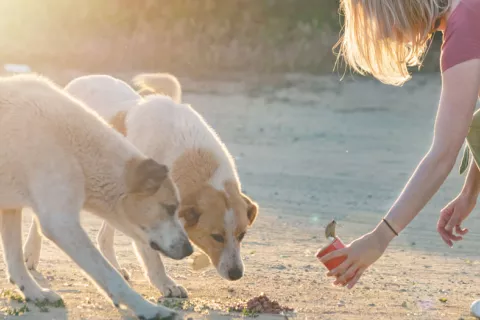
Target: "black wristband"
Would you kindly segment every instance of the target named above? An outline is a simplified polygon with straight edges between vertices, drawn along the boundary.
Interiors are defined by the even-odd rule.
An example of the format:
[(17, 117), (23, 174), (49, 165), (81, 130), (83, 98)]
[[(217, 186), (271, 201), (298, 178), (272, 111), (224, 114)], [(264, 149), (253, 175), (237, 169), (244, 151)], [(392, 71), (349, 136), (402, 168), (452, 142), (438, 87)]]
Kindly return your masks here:
[(398, 236), (398, 234), (394, 229), (385, 218), (383, 218), (383, 222), (385, 222), (385, 223), (396, 236)]

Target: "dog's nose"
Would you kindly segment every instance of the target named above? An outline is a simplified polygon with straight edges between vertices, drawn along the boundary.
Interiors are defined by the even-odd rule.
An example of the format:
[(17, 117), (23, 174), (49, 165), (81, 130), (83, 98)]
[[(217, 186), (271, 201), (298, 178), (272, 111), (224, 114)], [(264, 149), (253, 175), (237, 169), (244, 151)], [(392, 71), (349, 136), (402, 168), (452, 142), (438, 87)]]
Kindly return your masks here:
[(155, 242), (154, 241), (150, 241), (150, 243), (149, 244), (152, 249), (157, 251), (161, 251), (161, 249), (159, 245)]
[(188, 241), (186, 241), (183, 246), (183, 253), (184, 257), (186, 257), (190, 256), (193, 252), (194, 251), (192, 246), (190, 242)]
[(230, 280), (234, 281), (240, 279), (243, 275), (243, 271), (239, 268), (233, 268), (228, 271), (228, 276)]

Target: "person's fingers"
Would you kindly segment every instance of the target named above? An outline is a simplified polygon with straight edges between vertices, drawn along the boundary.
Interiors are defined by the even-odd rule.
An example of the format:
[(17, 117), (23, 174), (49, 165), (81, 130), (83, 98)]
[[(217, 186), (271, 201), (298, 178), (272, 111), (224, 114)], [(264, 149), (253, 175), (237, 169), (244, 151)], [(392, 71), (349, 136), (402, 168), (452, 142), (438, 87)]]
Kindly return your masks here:
[(349, 259), (347, 259), (337, 267), (333, 269), (327, 273), (327, 276), (332, 277), (337, 277), (337, 278), (344, 274), (345, 272), (353, 263), (354, 262)]
[(450, 233), (445, 230), (440, 230), (439, 232), (441, 236), (444, 241), (449, 242), (447, 243), (449, 246), (451, 242), (453, 245), (453, 241), (459, 241), (463, 239), (461, 236), (457, 236), (452, 233)]
[(441, 210), (441, 213), (439, 219), (437, 223), (437, 230), (442, 229), (444, 229), (451, 217), (454, 211), (452, 205), (446, 205), (448, 206)]
[(437, 225), (437, 232), (441, 235), (445, 242), (445, 240), (449, 237), (446, 237), (446, 234), (445, 227), (450, 219), (453, 212), (453, 209), (452, 211), (448, 205), (446, 208), (441, 211), (441, 214), (438, 220)]
[(449, 239), (447, 235), (442, 235), (441, 233), (441, 237), (444, 242), (450, 247), (453, 247), (453, 242)]
[(319, 259), (323, 263), (325, 263), (332, 259), (344, 256), (348, 256), (348, 253), (347, 248), (343, 248), (343, 249), (336, 250), (327, 254)]
[(450, 246), (450, 242), (448, 238), (448, 236), (445, 230), (439, 225), (437, 228), (437, 232), (438, 232), (442, 239), (446, 244)]
[(354, 277), (350, 280), (348, 281), (347, 286), (348, 289), (352, 289), (356, 284), (360, 278), (363, 274), (365, 270), (365, 268), (359, 268), (356, 273)]
[(441, 219), (439, 219), (439, 222), (437, 226), (437, 231), (440, 235), (442, 239), (448, 246), (452, 247), (453, 244), (450, 238), (450, 236), (444, 228), (444, 225), (441, 223), (440, 222)]
[(455, 226), (455, 230), (457, 234), (461, 234), (460, 235), (456, 235), (451, 231), (446, 230), (446, 228), (442, 229), (443, 228), (438, 228), (437, 230), (442, 238), (442, 239), (448, 246), (452, 247), (454, 241), (459, 241), (463, 240), (462, 234), (463, 235), (465, 235), (468, 231), (468, 229), (462, 229), (458, 226)]
[(437, 230), (442, 238), (442, 239), (448, 246), (452, 247), (454, 241), (458, 241), (462, 240), (464, 235), (468, 232), (468, 229), (463, 229), (460, 227), (461, 221), (461, 215), (457, 209), (456, 211), (455, 201), (454, 201), (441, 210), (441, 214), (438, 221), (437, 226)]
[(448, 235), (450, 239), (450, 240), (454, 241), (458, 241), (463, 240), (463, 237), (462, 236), (458, 236), (452, 233), (453, 234), (450, 234)]
[(464, 235), (468, 233), (469, 230), (467, 228), (463, 228), (459, 225), (458, 224), (455, 228), (455, 232), (460, 235)]
[(348, 269), (347, 269), (345, 273), (337, 278), (336, 283), (345, 286), (349, 280), (355, 276), (355, 274), (359, 268), (354, 262)]
[(438, 220), (437, 225), (437, 231), (440, 232), (440, 230), (444, 230), (445, 227), (447, 223), (450, 218), (449, 216), (442, 214), (441, 214)]
[(451, 235), (453, 235), (453, 230), (455, 227), (455, 226), (459, 225), (461, 221), (460, 219), (460, 215), (455, 213), (450, 217), (450, 218), (444, 229)]

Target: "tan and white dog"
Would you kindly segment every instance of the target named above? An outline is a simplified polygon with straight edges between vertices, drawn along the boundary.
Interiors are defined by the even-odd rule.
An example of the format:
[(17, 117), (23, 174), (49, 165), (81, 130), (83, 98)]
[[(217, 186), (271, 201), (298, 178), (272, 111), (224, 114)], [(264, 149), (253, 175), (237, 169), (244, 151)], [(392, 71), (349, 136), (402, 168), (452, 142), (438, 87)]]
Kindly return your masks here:
[(79, 214), (82, 209), (92, 212), (145, 247), (153, 248), (174, 259), (181, 259), (191, 254), (193, 249), (177, 216), (179, 203), (178, 192), (166, 167), (147, 157), (102, 119), (98, 114), (45, 78), (33, 75), (0, 78), (0, 229), (8, 275), (11, 283), (16, 285), (27, 299), (56, 301), (61, 297), (50, 290), (40, 287), (28, 271), (23, 260), (21, 223), (23, 207), (29, 207), (34, 210), (43, 234), (57, 245), (79, 265), (115, 306), (126, 305), (140, 318), (147, 319), (176, 316), (172, 310), (150, 303), (134, 291), (91, 242), (80, 223)]
[[(155, 160), (170, 166), (172, 176), (180, 195), (180, 208), (179, 215), (191, 241), (207, 254), (220, 275), (227, 280), (238, 280), (243, 276), (244, 268), (240, 253), (241, 242), (247, 230), (253, 223), (257, 215), (258, 206), (242, 192), (234, 161), (226, 148), (217, 135), (197, 112), (188, 105), (180, 103), (181, 89), (177, 79), (170, 75), (160, 74), (138, 75), (133, 81), (144, 91), (165, 92), (174, 97), (175, 101), (168, 97), (157, 94), (142, 97), (124, 81), (105, 75), (93, 75), (81, 77), (71, 81), (64, 89), (85, 102), (127, 137), (140, 150)], [(161, 291), (165, 296), (186, 297), (188, 292), (183, 287), (178, 285), (167, 275), (159, 254), (147, 246), (136, 245), (137, 255), (140, 259), (150, 283)], [(114, 229), (108, 224), (104, 222), (98, 237), (99, 249), (111, 263), (128, 278), (128, 273), (120, 268), (116, 258), (113, 245)], [(26, 259), (29, 266), (35, 269), (40, 253), (40, 239), (33, 228), (26, 249)]]

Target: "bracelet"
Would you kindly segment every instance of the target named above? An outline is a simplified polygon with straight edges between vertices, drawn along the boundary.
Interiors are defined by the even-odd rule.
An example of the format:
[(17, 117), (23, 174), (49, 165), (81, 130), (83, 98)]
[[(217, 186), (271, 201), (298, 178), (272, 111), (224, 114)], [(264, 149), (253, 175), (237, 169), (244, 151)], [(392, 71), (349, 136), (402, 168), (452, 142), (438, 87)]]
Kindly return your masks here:
[(394, 229), (385, 218), (383, 218), (383, 222), (385, 222), (385, 223), (396, 236), (398, 236), (398, 234)]

